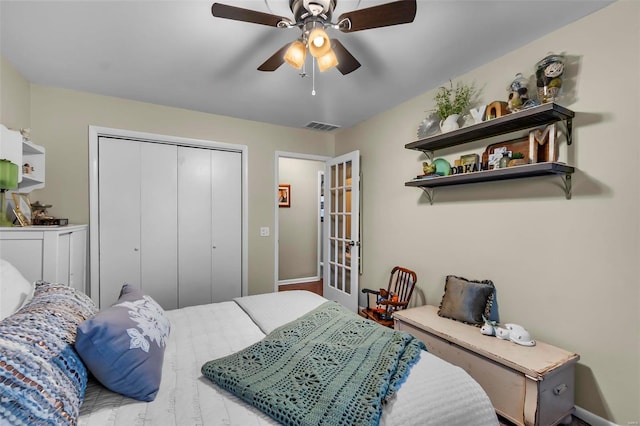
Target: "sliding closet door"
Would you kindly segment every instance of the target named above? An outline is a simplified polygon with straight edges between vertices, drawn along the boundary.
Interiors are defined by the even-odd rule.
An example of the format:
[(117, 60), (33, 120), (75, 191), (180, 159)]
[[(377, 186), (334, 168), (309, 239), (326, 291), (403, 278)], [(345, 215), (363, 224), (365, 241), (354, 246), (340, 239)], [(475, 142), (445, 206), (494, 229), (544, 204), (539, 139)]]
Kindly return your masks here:
[(99, 205), (100, 223), (99, 227), (100, 267), (100, 306), (105, 309), (117, 300), (122, 284), (126, 282), (140, 287), (166, 309), (177, 308), (177, 146), (101, 137), (99, 141)]
[(240, 152), (212, 151), (212, 216), (213, 248), (213, 302), (225, 301), (241, 296), (242, 278), (242, 182), (241, 164), (242, 156)]

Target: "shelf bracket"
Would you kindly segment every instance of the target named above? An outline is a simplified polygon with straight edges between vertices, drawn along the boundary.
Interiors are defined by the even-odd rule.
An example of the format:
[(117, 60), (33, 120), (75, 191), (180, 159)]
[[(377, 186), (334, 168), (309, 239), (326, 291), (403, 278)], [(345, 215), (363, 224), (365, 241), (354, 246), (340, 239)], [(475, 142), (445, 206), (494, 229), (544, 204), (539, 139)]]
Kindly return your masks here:
[(566, 131), (567, 146), (572, 144), (572, 118), (568, 118), (565, 123)]
[(430, 203), (430, 205), (433, 205), (434, 195), (434, 190), (433, 188), (425, 187), (421, 187), (422, 191), (423, 190), (427, 197)]
[(565, 196), (567, 200), (571, 200), (572, 196), (572, 179), (571, 174), (565, 174), (562, 178), (564, 184), (564, 188)]

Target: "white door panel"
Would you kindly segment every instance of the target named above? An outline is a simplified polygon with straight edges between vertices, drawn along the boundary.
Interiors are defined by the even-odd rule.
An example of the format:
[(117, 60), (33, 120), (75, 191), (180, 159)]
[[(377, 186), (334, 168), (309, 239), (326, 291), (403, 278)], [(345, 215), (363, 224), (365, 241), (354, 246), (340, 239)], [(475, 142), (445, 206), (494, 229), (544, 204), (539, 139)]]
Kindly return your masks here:
[(325, 175), (325, 189), (324, 193), (325, 211), (325, 236), (323, 296), (331, 300), (335, 300), (354, 312), (358, 310), (359, 246), (359, 183), (360, 179), (359, 150), (328, 160)]
[(178, 224), (179, 232), (178, 237), (179, 281), (178, 303), (180, 307), (202, 304), (211, 302), (212, 298), (211, 280), (212, 276), (212, 243), (211, 239), (212, 231), (212, 224), (209, 219), (211, 210), (211, 159), (209, 150), (199, 148), (179, 147), (178, 152), (179, 165), (178, 170)]
[(141, 239), (141, 288), (165, 309), (174, 309), (178, 307), (177, 301), (178, 283), (177, 242), (178, 235), (177, 210), (177, 146), (173, 145), (148, 143), (141, 143), (141, 195), (140, 199), (141, 211), (140, 231)]
[(212, 177), (211, 182), (212, 210), (211, 208), (213, 252), (212, 258), (213, 274), (213, 293), (212, 302), (226, 301), (241, 296), (242, 278), (242, 180), (238, 178), (241, 174), (242, 162), (242, 156), (239, 152), (219, 151), (212, 151)]
[(100, 308), (107, 308), (117, 301), (122, 284), (126, 282), (140, 286), (140, 144), (131, 141), (101, 137), (99, 141), (99, 168), (100, 172), (99, 189), (99, 207), (100, 287)]

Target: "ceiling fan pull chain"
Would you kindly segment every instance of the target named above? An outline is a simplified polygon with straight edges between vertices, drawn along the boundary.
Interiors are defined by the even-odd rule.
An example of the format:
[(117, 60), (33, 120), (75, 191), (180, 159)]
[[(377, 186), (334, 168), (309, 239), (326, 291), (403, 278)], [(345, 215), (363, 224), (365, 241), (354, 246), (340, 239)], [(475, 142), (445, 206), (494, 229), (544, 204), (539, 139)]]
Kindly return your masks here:
[(311, 91), (312, 96), (314, 96), (316, 95), (315, 86), (315, 62), (316, 58), (314, 57), (312, 57), (313, 62), (312, 73), (312, 93)]

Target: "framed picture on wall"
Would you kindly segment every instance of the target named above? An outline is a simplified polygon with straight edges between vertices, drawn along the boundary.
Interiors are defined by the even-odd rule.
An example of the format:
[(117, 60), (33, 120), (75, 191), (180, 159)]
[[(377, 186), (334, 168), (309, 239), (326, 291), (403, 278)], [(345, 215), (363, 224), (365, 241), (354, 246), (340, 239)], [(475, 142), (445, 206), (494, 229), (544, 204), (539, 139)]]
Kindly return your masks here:
[(290, 207), (291, 203), (291, 193), (290, 184), (280, 184), (278, 190), (278, 199), (279, 207)]

